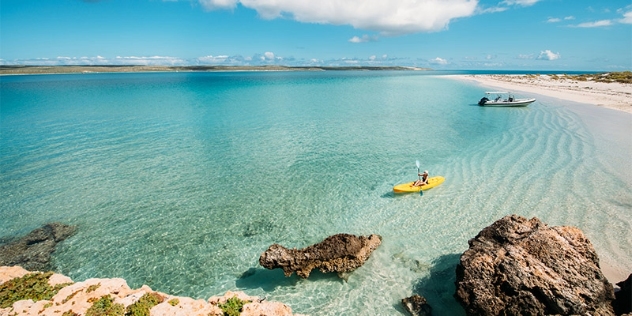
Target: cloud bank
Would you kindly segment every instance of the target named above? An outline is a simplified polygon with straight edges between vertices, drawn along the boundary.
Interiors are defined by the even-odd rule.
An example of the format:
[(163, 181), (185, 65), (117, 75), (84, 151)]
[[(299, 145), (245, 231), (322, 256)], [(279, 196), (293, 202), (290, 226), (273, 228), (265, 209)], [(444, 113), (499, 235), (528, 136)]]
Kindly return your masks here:
[[(419, 32), (428, 32), (439, 31), (447, 28), (451, 20), (474, 15), (479, 0), (374, 0), (370, 1), (362, 0), (219, 0), (198, 0), (201, 5), (208, 10), (231, 9), (238, 5), (255, 10), (263, 19), (290, 18), (300, 22), (340, 25), (350, 25), (355, 28), (375, 31), (385, 35), (400, 35)], [(512, 2), (537, 2), (537, 0), (512, 0)]]

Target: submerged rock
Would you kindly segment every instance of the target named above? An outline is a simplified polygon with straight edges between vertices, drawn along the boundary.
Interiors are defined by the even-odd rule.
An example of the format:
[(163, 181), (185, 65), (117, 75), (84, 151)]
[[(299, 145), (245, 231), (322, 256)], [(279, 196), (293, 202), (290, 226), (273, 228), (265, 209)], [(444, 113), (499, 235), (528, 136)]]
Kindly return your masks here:
[(259, 261), (260, 265), (268, 269), (282, 268), (286, 276), (290, 276), (295, 271), (299, 277), (307, 278), (313, 269), (318, 269), (324, 273), (333, 272), (343, 273), (352, 271), (364, 264), (371, 254), (381, 243), (381, 236), (373, 234), (367, 237), (347, 234), (338, 234), (328, 237), (320, 243), (301, 249), (288, 249), (278, 244), (274, 244), (267, 249), (260, 257)]
[(455, 296), (464, 307), (468, 315), (543, 315), (547, 314), (614, 315), (611, 303), (614, 299), (613, 287), (604, 276), (599, 266), (599, 260), (591, 243), (579, 229), (572, 227), (549, 227), (536, 218), (529, 219), (513, 215), (504, 217), (484, 229), (474, 238), (469, 241), (469, 249), (463, 253), (456, 271), (457, 276)]
[(0, 246), (0, 266), (21, 266), (28, 270), (46, 271), (51, 270), (50, 261), (51, 253), (53, 253), (57, 244), (75, 233), (77, 227), (58, 223), (51, 223), (34, 230), (25, 236), (19, 239)]
[(428, 316), (432, 315), (432, 310), (431, 306), (427, 303), (426, 299), (422, 296), (416, 294), (410, 297), (402, 299), (402, 303), (408, 312), (413, 316)]

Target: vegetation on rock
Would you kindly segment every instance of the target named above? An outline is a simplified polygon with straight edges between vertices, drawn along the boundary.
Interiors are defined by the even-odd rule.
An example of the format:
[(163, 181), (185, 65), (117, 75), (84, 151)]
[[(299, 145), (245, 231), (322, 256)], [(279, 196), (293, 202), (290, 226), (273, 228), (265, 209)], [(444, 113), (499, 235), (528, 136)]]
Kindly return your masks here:
[(90, 293), (98, 289), (101, 285), (100, 283), (96, 284), (91, 285), (87, 288), (86, 293)]
[(138, 301), (127, 307), (126, 311), (125, 316), (149, 316), (151, 308), (161, 303), (164, 299), (162, 296), (156, 293), (147, 293), (141, 297)]
[(246, 303), (249, 303), (249, 301), (244, 301), (235, 296), (230, 298), (223, 304), (218, 304), (218, 306), (223, 312), (224, 316), (239, 316), (243, 307)]
[(31, 273), (19, 278), (12, 279), (0, 285), (0, 308), (6, 308), (12, 306), (14, 302), (30, 299), (34, 301), (49, 300), (62, 288), (70, 284), (60, 284), (53, 287), (48, 283), (49, 279), (53, 272), (47, 272), (45, 273)]
[(124, 316), (125, 309), (123, 305), (114, 303), (114, 299), (110, 295), (106, 295), (95, 301), (93, 305), (86, 311), (86, 316)]

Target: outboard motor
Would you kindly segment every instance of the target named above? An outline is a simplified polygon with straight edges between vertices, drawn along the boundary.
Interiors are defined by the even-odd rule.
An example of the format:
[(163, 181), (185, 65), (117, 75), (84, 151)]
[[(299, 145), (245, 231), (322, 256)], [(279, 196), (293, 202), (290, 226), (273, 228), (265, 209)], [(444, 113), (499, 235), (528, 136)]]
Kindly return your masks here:
[(478, 103), (478, 105), (482, 106), (485, 105), (486, 102), (490, 100), (487, 97), (483, 97)]

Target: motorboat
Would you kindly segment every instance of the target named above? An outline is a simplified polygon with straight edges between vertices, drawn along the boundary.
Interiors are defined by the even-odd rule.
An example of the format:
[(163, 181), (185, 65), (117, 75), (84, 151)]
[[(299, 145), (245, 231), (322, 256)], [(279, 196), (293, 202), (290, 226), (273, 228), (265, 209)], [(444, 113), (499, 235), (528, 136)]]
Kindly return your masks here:
[[(513, 94), (509, 92), (486, 92), (486, 96), (481, 99), (478, 103), (478, 105), (483, 106), (508, 107), (525, 107), (534, 102), (536, 98), (520, 99), (515, 98)], [(495, 97), (492, 96), (495, 95)]]

